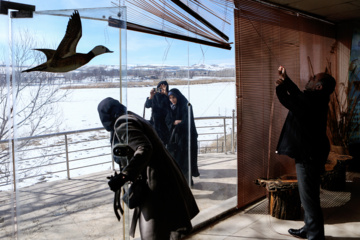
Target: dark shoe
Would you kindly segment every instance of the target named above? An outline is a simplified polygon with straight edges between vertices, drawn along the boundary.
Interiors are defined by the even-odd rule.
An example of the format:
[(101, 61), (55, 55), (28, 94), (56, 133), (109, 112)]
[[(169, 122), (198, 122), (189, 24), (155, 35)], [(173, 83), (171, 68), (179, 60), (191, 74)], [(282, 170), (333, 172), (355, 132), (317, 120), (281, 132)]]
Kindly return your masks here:
[(299, 238), (306, 239), (307, 237), (307, 232), (303, 229), (305, 228), (302, 228), (298, 229), (289, 229), (288, 232), (293, 236)]

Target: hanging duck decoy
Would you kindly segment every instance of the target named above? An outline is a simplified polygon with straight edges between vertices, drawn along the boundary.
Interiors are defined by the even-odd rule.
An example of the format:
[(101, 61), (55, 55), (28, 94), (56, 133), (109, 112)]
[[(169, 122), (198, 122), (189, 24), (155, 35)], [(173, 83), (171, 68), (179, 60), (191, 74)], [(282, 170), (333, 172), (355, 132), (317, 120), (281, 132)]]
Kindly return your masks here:
[(33, 68), (22, 71), (23, 72), (41, 71), (48, 72), (66, 72), (74, 70), (88, 63), (92, 59), (96, 56), (105, 53), (111, 53), (112, 51), (105, 47), (100, 45), (93, 48), (90, 52), (86, 54), (82, 53), (76, 53), (76, 47), (82, 35), (82, 29), (80, 16), (78, 11), (76, 9), (70, 18), (68, 23), (65, 35), (61, 42), (56, 50), (50, 49), (34, 49), (42, 52), (46, 55), (47, 61)]

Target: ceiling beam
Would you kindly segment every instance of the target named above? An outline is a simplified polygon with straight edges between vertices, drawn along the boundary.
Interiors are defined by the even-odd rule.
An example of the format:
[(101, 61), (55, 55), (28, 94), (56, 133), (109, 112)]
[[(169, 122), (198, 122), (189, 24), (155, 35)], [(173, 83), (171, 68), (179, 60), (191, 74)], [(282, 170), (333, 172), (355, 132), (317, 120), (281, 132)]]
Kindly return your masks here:
[(212, 30), (221, 37), (227, 41), (229, 40), (229, 37), (222, 32), (201, 16), (196, 12), (179, 0), (170, 0), (185, 11), (191, 15), (196, 19)]
[(110, 17), (108, 21), (109, 26), (113, 27), (122, 28), (128, 30), (136, 31), (160, 36), (172, 38), (187, 41), (196, 43), (209, 46), (225, 49), (230, 50), (231, 48), (230, 44), (228, 43), (218, 43), (204, 40), (196, 38), (186, 36), (165, 31), (148, 27), (129, 22), (126, 22), (118, 19), (112, 18)]

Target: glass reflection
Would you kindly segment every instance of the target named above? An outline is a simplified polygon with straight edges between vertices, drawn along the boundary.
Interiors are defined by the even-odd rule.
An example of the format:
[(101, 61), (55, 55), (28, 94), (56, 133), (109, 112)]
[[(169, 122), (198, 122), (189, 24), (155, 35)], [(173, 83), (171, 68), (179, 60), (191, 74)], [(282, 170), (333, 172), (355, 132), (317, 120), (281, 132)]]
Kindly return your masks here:
[[(88, 238), (104, 237), (117, 238), (123, 229), (124, 234), (128, 233), (130, 212), (126, 215), (124, 224), (116, 222), (111, 206), (113, 198), (106, 184), (105, 177), (114, 166), (109, 161), (109, 136), (106, 131), (98, 130), (90, 133), (82, 130), (101, 127), (96, 111), (96, 105), (104, 98), (109, 96), (120, 100), (134, 112), (152, 122), (163, 143), (173, 155), (191, 187), (201, 212), (193, 221), (193, 226), (236, 205), (236, 156), (229, 142), (234, 145), (235, 135), (232, 112), (235, 107), (235, 80), (233, 74), (226, 78), (220, 72), (233, 71), (224, 69), (213, 72), (207, 68), (206, 59), (200, 68), (195, 61), (189, 63), (187, 68), (180, 67), (167, 69), (163, 66), (158, 68), (163, 74), (156, 77), (153, 73), (147, 73), (149, 66), (126, 67), (126, 33), (107, 26), (108, 21), (95, 21), (90, 18), (106, 19), (110, 16), (117, 16), (118, 9), (112, 7), (108, 12), (103, 9), (79, 10), (80, 16), (86, 16), (82, 19), (83, 35), (77, 51), (85, 53), (94, 47), (94, 43), (104, 45), (115, 53), (99, 55), (86, 66), (65, 74), (32, 72), (21, 74), (22, 70), (37, 66), (46, 60), (46, 56), (32, 48), (44, 48), (55, 49), (61, 41), (70, 16), (74, 10), (64, 11), (66, 17), (37, 14), (30, 21), (29, 31), (20, 30), (25, 36), (15, 34), (25, 25), (25, 20), (13, 19), (14, 43), (27, 43), (35, 29), (50, 29), (62, 34), (56, 37), (51, 30), (48, 34), (40, 31), (35, 44), (27, 45), (28, 61), (14, 63), (19, 69), (14, 72), (13, 83), (16, 88), (24, 90), (20, 96), (14, 109), (21, 115), (21, 107), (26, 105), (37, 88), (48, 93), (61, 94), (63, 98), (57, 98), (57, 102), (49, 102), (49, 108), (43, 109), (37, 120), (46, 120), (47, 124), (35, 124), (34, 119), (25, 123), (21, 129), (18, 124), (16, 131), (19, 137), (29, 137), (74, 131), (67, 135), (18, 140), (16, 144), (16, 160), (17, 178), (14, 184), (19, 187), (17, 194), (17, 218), (20, 235), (31, 238), (35, 233), (34, 229), (41, 229), (44, 236), (72, 239), (79, 237), (76, 231), (68, 231), (75, 228), (107, 229), (86, 234)], [(145, 97), (160, 103), (155, 107), (154, 103), (144, 106)], [(179, 41), (174, 41), (172, 48), (178, 48)], [(198, 49), (200, 45), (190, 44), (191, 48)], [(102, 149), (102, 156), (93, 149)], [(7, 220), (3, 227), (12, 227)], [(159, 36), (158, 41), (168, 42)], [(82, 222), (84, 216), (90, 221)], [(38, 132), (32, 130), (39, 125)], [(73, 221), (80, 222), (76, 227)], [(110, 225), (116, 227), (108, 230)], [(10, 209), (7, 218), (12, 214)], [(135, 238), (140, 235), (136, 231)], [(175, 54), (170, 51), (167, 55)], [(160, 111), (154, 112), (157, 107)]]
[[(9, 146), (14, 150), (8, 166), (13, 166), (15, 179), (3, 185), (1, 190), (9, 190), (13, 185), (16, 190), (13, 204), (6, 205), (7, 209), (1, 238), (7, 239), (11, 235), (21, 238), (35, 239), (38, 235), (50, 239), (94, 239), (102, 236), (110, 224), (102, 221), (80, 221), (89, 214), (116, 219), (111, 209), (113, 197), (106, 183), (106, 173), (114, 167), (110, 156), (109, 137), (102, 129), (92, 129), (101, 126), (95, 106), (105, 96), (122, 100), (126, 105), (126, 49), (123, 40), (126, 35), (121, 29), (108, 26), (108, 19), (121, 17), (126, 20), (125, 8), (107, 8), (67, 10), (36, 12), (32, 19), (11, 18), (12, 34), (11, 50), (13, 71), (11, 75), (11, 106), (14, 128), (8, 138), (14, 137), (15, 141)], [(76, 60), (70, 62), (71, 67), (60, 61), (49, 64), (50, 59), (55, 59), (57, 49), (66, 49), (73, 53)], [(119, 224), (120, 230), (129, 228), (128, 212), (123, 217), (123, 225)], [(77, 231), (79, 229), (104, 229), (99, 232)], [(109, 91), (102, 87), (110, 82), (114, 88)], [(119, 229), (107, 234), (115, 236), (119, 236)], [(75, 26), (70, 22), (77, 18)], [(11, 214), (15, 222), (9, 221)], [(128, 231), (124, 231), (124, 236), (128, 235)], [(106, 47), (95, 47), (101, 45)], [(72, 41), (68, 42), (69, 37)]]

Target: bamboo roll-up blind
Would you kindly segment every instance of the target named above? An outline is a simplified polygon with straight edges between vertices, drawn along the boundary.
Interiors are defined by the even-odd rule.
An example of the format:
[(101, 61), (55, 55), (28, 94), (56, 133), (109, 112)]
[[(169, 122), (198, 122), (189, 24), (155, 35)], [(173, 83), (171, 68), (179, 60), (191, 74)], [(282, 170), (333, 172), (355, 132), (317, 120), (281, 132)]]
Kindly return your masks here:
[(299, 16), (286, 11), (264, 5), (254, 1), (246, 0), (241, 0), (237, 2), (235, 13), (235, 41), (236, 75), (238, 126), (238, 207), (244, 206), (265, 195), (265, 191), (254, 184), (254, 180), (261, 177), (266, 178), (274, 178), (289, 173), (294, 173), (294, 162), (289, 158), (277, 155), (275, 152), (279, 136), (286, 116), (288, 112), (279, 102), (275, 93), (275, 82), (278, 76), (277, 70), (280, 64), (285, 67), (291, 79), (302, 89), (309, 76), (310, 72), (308, 61), (309, 56), (315, 71), (319, 72), (324, 70), (327, 63), (326, 59), (334, 40), (334, 27), (330, 24)]

